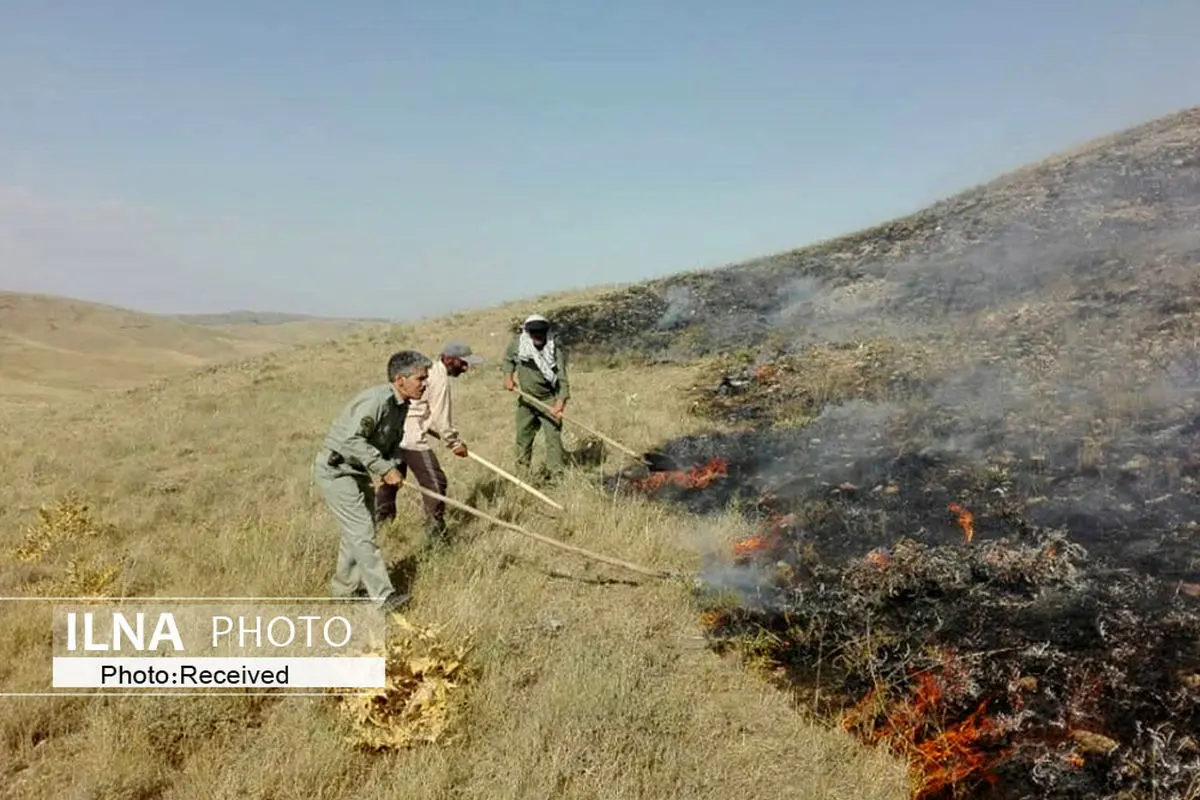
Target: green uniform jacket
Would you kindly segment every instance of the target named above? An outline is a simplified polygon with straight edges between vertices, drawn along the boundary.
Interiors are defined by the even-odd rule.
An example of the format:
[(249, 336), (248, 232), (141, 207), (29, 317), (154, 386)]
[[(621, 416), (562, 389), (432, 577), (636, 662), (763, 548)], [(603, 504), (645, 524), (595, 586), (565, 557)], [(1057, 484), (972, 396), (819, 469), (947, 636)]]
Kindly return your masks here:
[(524, 392), (540, 400), (561, 399), (565, 401), (570, 397), (567, 350), (555, 339), (555, 358), (558, 381), (556, 385), (551, 385), (532, 361), (518, 361), (518, 335), (511, 340), (504, 355), (503, 364), (507, 374), (516, 373), (518, 386)]
[(346, 474), (367, 474), (378, 479), (400, 464), (399, 448), (409, 403), (398, 399), (391, 383), (385, 383), (361, 391), (343, 409), (333, 422), (324, 440), (324, 448), (318, 459), (334, 470)]

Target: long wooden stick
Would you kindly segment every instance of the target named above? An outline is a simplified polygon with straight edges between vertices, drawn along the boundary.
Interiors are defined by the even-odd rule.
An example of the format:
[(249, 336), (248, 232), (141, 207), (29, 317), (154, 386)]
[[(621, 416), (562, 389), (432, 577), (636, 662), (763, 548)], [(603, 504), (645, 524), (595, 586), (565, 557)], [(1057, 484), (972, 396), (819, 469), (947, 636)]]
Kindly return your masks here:
[[(633, 458), (649, 465), (647, 459), (626, 446), (595, 430), (576, 419), (570, 416), (564, 415), (562, 419), (571, 423), (594, 435)], [(552, 413), (550, 407), (517, 388), (517, 393), (525, 400), (539, 407), (548, 413)]]
[(468, 456), (485, 467), (500, 475), (559, 511), (563, 511), (564, 507), (530, 485), (478, 455), (473, 451), (468, 448)]
[(552, 546), (592, 559), (627, 569), (647, 576), (659, 578), (675, 578), (680, 576), (668, 571), (652, 569), (577, 547), (525, 529), (519, 526), (494, 517), (465, 504), (426, 489), (418, 484), (405, 481), (404, 486), (467, 512), (498, 526), (508, 529)]
[[(533, 487), (484, 459), (468, 448), (468, 456), (482, 465), (511, 481), (519, 486), (560, 511), (564, 510), (563, 506), (557, 503)], [(427, 430), (426, 434), (440, 441), (441, 437), (434, 430)]]

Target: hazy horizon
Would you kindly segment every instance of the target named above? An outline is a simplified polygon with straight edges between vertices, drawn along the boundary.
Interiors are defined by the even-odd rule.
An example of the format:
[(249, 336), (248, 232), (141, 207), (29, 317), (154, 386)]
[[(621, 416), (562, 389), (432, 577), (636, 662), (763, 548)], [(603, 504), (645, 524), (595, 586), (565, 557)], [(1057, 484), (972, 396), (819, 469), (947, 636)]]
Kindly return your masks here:
[(744, 10), (710, 2), (529, 4), (512, 11), (451, 2), (414, 10), (368, 1), (305, 9), (277, 2), (151, 8), (129, 2), (18, 2), (0, 10), (0, 95), (7, 113), (0, 131), (0, 290), (52, 294), (169, 315), (255, 311), (340, 317), (415, 318), (591, 285), (635, 281), (753, 259), (881, 223), (1091, 139), (1196, 105), (1200, 60), (1189, 39), (1200, 26), (1200, 4), (1168, 0), (1138, 10), (1111, 0), (1064, 0), (1052, 8), (1024, 0), (986, 10), (930, 0), (900, 5), (869, 0), (823, 9), (770, 0)]

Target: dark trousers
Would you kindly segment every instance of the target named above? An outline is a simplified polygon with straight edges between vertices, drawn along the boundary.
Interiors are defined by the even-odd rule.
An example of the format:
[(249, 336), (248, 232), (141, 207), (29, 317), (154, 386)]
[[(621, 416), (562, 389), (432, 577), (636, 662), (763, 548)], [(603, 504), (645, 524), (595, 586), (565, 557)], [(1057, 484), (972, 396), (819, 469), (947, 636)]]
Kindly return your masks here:
[[(448, 484), (448, 479), (432, 450), (419, 450), (401, 449), (402, 462), (399, 466), (400, 471), (407, 478), (410, 472), (421, 487), (445, 497)], [(396, 499), (399, 488), (383, 484), (376, 490), (374, 510), (376, 521), (381, 523), (393, 519), (396, 514)], [(444, 519), (445, 505), (442, 501), (422, 495), (428, 528), (438, 532), (443, 531), (445, 526)]]
[(530, 468), (536, 435), (540, 430), (544, 433), (546, 470), (552, 475), (560, 475), (565, 465), (565, 453), (562, 438), (562, 422), (553, 418), (544, 411), (533, 406), (519, 398), (516, 403), (516, 421), (515, 426), (516, 438), (515, 459), (518, 466), (524, 470)]

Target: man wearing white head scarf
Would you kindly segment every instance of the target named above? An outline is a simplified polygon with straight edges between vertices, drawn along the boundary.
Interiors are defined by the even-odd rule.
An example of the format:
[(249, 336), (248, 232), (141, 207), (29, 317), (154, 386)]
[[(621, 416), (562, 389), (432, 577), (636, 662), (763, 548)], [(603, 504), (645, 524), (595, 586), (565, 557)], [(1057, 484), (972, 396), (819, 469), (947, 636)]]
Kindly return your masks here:
[(546, 467), (552, 478), (561, 474), (565, 461), (561, 433), (562, 419), (570, 393), (566, 350), (550, 332), (551, 325), (544, 316), (534, 314), (526, 318), (519, 333), (509, 344), (504, 359), (506, 390), (513, 391), (517, 389), (551, 407), (551, 414), (518, 397), (516, 409), (516, 462), (519, 467), (527, 470), (531, 462), (533, 445), (538, 431), (545, 429)]

